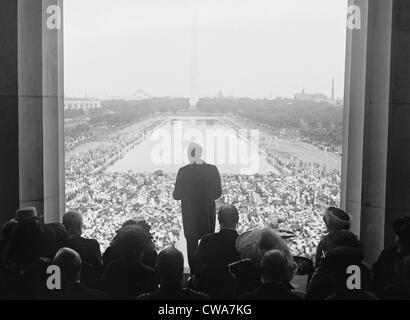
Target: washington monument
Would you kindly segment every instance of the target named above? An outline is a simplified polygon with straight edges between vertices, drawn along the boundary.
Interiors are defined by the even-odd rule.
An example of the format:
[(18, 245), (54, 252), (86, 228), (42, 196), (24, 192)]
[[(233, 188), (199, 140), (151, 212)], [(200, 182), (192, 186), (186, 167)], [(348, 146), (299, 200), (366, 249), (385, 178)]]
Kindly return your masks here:
[(199, 41), (198, 36), (198, 28), (197, 5), (197, 1), (193, 0), (193, 10), (192, 33), (192, 41), (191, 64), (191, 74), (190, 103), (190, 107), (192, 111), (196, 111), (196, 108), (200, 98), (199, 87), (199, 64), (198, 45)]

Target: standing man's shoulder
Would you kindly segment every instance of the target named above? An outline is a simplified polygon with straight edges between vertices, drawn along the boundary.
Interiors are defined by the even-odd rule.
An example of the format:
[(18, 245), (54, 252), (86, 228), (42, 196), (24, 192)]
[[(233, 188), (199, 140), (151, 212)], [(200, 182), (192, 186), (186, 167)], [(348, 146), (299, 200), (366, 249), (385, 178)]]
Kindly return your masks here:
[(190, 165), (185, 165), (187, 166), (182, 167), (178, 170), (178, 174), (182, 174), (186, 172), (188, 169), (189, 171)]
[(215, 175), (219, 175), (219, 171), (216, 165), (211, 164), (207, 164), (207, 163), (203, 165), (205, 171), (209, 173), (210, 174)]
[(210, 164), (206, 164), (207, 167), (213, 170), (218, 170), (216, 165)]

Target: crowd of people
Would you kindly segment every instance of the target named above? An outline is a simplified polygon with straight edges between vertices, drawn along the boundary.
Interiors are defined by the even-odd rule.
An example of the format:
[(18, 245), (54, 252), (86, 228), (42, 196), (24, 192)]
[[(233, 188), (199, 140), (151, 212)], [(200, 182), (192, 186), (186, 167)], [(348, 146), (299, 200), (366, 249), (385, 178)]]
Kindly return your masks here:
[[(62, 224), (44, 224), (34, 207), (23, 208), (17, 211), (15, 217), (4, 224), (0, 234), (0, 299), (83, 300), (163, 300), (246, 300), (351, 300), (410, 299), (410, 217), (404, 217), (395, 221), (393, 228), (396, 235), (396, 245), (383, 251), (375, 264), (371, 266), (364, 262), (362, 244), (350, 230), (351, 216), (340, 209), (333, 207), (327, 208), (322, 216), (326, 229), (315, 251), (316, 255), (314, 266), (311, 260), (293, 255), (287, 244), (273, 228), (267, 227), (255, 228), (243, 233), (237, 231), (241, 225), (238, 209), (233, 205), (222, 205), (217, 213), (220, 232), (208, 234), (203, 237), (195, 253), (196, 266), (189, 279), (184, 280), (184, 258), (182, 253), (172, 245), (158, 252), (153, 242), (152, 228), (143, 218), (124, 221), (111, 240), (109, 246), (101, 253), (98, 241), (84, 237), (83, 214), (73, 211), (64, 215)], [(295, 289), (293, 283), (295, 275), (309, 275), (308, 285), (304, 288)], [(59, 270), (58, 275), (53, 274), (53, 270)]]
[(93, 130), (91, 130), (91, 126), (82, 124), (77, 126), (76, 129), (65, 133), (65, 150), (69, 152), (73, 150), (79, 145), (88, 139), (90, 139), (96, 135), (97, 133)]
[[(171, 200), (176, 174), (163, 172), (143, 173), (128, 172), (118, 173), (110, 173), (96, 170), (111, 159), (117, 159), (124, 154), (124, 150), (139, 134), (143, 135), (158, 124), (151, 124), (147, 127), (142, 127), (139, 133), (112, 136), (109, 142), (93, 150), (87, 152), (71, 153), (66, 160), (66, 195), (68, 208), (84, 212), (85, 235), (98, 240), (104, 250), (108, 245), (110, 240), (123, 221), (141, 215), (153, 226), (154, 241), (158, 249), (177, 244), (182, 233), (181, 210), (179, 203)], [(275, 173), (256, 175), (245, 175), (225, 174), (221, 175), (223, 195), (217, 204), (230, 203), (235, 204), (240, 210), (241, 232), (260, 226), (266, 225), (273, 219), (281, 221), (280, 228), (294, 232), (294, 237), (288, 242), (293, 254), (312, 256), (322, 234), (321, 212), (325, 206), (335, 206), (339, 203), (340, 193), (340, 175), (337, 170), (329, 169), (317, 163), (311, 163), (280, 155), (267, 145), (263, 147), (268, 161), (279, 170)]]
[(331, 152), (340, 156), (342, 155), (342, 145), (337, 145), (330, 143), (324, 142), (322, 141), (320, 142), (310, 137), (302, 136), (302, 137), (298, 139), (303, 142), (306, 142), (313, 145), (317, 147), (321, 150), (324, 151)]
[[(289, 243), (292, 252), (299, 255), (312, 256), (319, 241), (323, 226), (321, 222), (321, 211), (326, 204), (337, 204), (339, 195), (338, 181), (329, 180), (330, 176), (320, 171), (311, 172), (301, 168), (296, 172), (292, 171), (285, 176), (273, 174), (258, 176), (230, 175), (222, 175), (222, 186), (223, 194), (218, 203), (233, 203), (240, 208), (241, 231), (265, 225), (275, 219), (280, 221), (280, 228), (291, 231), (296, 235)], [(77, 196), (67, 201), (68, 207), (84, 212), (85, 230), (87, 236), (98, 239), (104, 249), (108, 244), (109, 240), (123, 221), (141, 215), (153, 226), (153, 233), (156, 245), (160, 249), (170, 245), (178, 243), (179, 237), (182, 232), (181, 211), (179, 203), (171, 199), (176, 175), (162, 172), (150, 173), (100, 173), (91, 177), (84, 176), (81, 180), (81, 187), (77, 191)]]

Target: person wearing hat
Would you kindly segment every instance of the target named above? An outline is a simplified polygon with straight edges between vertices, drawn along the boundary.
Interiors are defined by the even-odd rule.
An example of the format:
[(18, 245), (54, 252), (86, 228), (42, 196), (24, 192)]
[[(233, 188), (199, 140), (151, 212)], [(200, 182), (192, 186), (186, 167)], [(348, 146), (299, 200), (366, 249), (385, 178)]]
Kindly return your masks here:
[[(357, 236), (348, 230), (338, 230), (340, 231), (335, 231), (329, 239), (329, 241), (326, 254), (314, 271), (311, 279), (308, 284), (307, 289), (306, 300), (323, 300), (340, 290), (344, 290), (343, 284), (341, 278), (344, 274), (340, 274), (340, 267), (346, 276), (347, 265), (351, 262), (347, 262), (351, 257), (355, 262), (350, 264), (360, 265), (361, 271), (361, 280), (363, 289), (370, 290), (371, 286), (371, 279), (370, 270), (362, 263), (363, 253), (361, 244)], [(339, 250), (339, 248), (343, 248), (343, 250)]]
[(180, 169), (177, 175), (173, 197), (176, 201), (181, 201), (182, 215), (184, 233), (187, 243), (187, 252), (191, 275), (195, 274), (196, 270), (194, 260), (194, 254), (198, 247), (198, 243), (201, 238), (208, 234), (214, 233), (216, 221), (216, 209), (215, 200), (221, 197), (222, 193), (220, 174), (216, 166), (205, 163), (202, 159), (202, 147), (195, 143), (191, 143), (188, 148), (188, 158), (190, 163), (186, 166)]
[(38, 217), (37, 212), (35, 207), (25, 207), (27, 208), (22, 208), (16, 211), (15, 220), (17, 221), (21, 221), (29, 219), (37, 219)]
[(158, 253), (156, 252), (152, 234), (150, 233), (151, 227), (142, 216), (137, 218), (126, 220), (122, 225), (121, 229), (117, 230), (116, 233), (109, 246), (104, 253), (102, 258), (103, 262), (103, 269), (105, 269), (109, 263), (119, 259), (121, 257), (118, 249), (117, 242), (118, 236), (122, 230), (128, 227), (141, 227), (145, 231), (148, 236), (150, 240), (149, 245), (145, 248), (141, 259), (143, 264), (154, 269)]
[(373, 278), (375, 287), (375, 291), (378, 296), (383, 296), (385, 289), (389, 286), (400, 282), (401, 277), (397, 270), (403, 259), (410, 256), (410, 217), (403, 217), (396, 220), (393, 224), (393, 230), (395, 234), (395, 245), (382, 251), (377, 261), (373, 266)]
[(155, 271), (142, 263), (142, 255), (145, 249), (149, 246), (151, 242), (149, 237), (142, 227), (130, 225), (120, 230), (117, 235), (116, 244), (116, 249), (119, 251), (120, 259), (109, 263), (103, 274), (103, 283), (105, 290), (109, 295), (111, 299), (118, 300), (133, 300), (138, 296), (145, 293), (153, 291), (157, 288), (157, 283)]
[(47, 292), (46, 281), (46, 270), (48, 266), (48, 261), (41, 256), (43, 240), (43, 234), (38, 222), (34, 219), (29, 218), (20, 220), (12, 225), (7, 236), (8, 240), (4, 250), (3, 261), (3, 265), (0, 271), (0, 299), (13, 300), (26, 300), (41, 299), (45, 297)]
[[(324, 260), (324, 267), (330, 276), (332, 285), (333, 292), (324, 300), (378, 300), (376, 296), (369, 292), (366, 277), (369, 272), (365, 265), (362, 263), (363, 255), (361, 248), (356, 248), (348, 246), (346, 247), (341, 246), (330, 250)], [(353, 266), (357, 267), (354, 276), (359, 278), (361, 283), (357, 283), (357, 287), (353, 289), (348, 287), (349, 277), (351, 277), (353, 273), (347, 273), (348, 269)], [(360, 281), (357, 278), (356, 281)]]
[(274, 229), (270, 228), (264, 228), (262, 229), (254, 229), (241, 234), (236, 241), (236, 247), (243, 260), (230, 265), (229, 269), (235, 279), (235, 283), (234, 298), (237, 298), (244, 294), (257, 289), (262, 283), (262, 277), (261, 262), (266, 252), (273, 250), (278, 250), (284, 253), (284, 257), (286, 258), (286, 265), (287, 275), (283, 285), (290, 290), (294, 290), (290, 282), (293, 277), (297, 267), (289, 248), (286, 243)]
[(327, 234), (323, 237), (318, 246), (316, 253), (316, 266), (319, 266), (321, 261), (326, 255), (329, 249), (329, 245), (332, 241), (332, 238), (335, 232), (343, 230), (350, 230), (350, 216), (344, 211), (338, 208), (333, 207), (329, 207), (325, 212), (323, 219), (327, 230)]

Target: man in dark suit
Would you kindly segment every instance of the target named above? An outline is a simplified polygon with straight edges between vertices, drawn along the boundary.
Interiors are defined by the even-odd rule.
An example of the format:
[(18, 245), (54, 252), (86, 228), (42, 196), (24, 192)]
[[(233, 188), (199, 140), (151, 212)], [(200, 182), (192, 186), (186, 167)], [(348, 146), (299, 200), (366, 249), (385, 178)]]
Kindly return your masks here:
[(53, 264), (60, 267), (62, 278), (62, 286), (61, 290), (56, 290), (51, 292), (51, 298), (59, 300), (108, 300), (108, 295), (104, 292), (90, 289), (83, 285), (80, 280), (81, 268), (82, 263), (80, 255), (72, 249), (66, 248), (62, 248), (57, 253), (53, 260)]
[(87, 239), (82, 237), (83, 222), (81, 213), (72, 211), (65, 214), (63, 218), (63, 224), (67, 231), (69, 239), (68, 247), (79, 253), (82, 261), (82, 271), (81, 280), (85, 283), (91, 282), (99, 278), (102, 272), (102, 263), (100, 246), (97, 240), (93, 239)]
[(180, 251), (173, 247), (169, 247), (158, 254), (156, 269), (160, 280), (160, 288), (148, 294), (140, 295), (136, 300), (146, 300), (150, 301), (155, 300), (167, 301), (174, 300), (207, 300), (210, 298), (205, 294), (188, 289), (182, 287), (181, 283), (183, 278), (184, 258)]
[(215, 200), (222, 196), (220, 173), (215, 166), (207, 164), (201, 159), (202, 155), (202, 147), (197, 144), (192, 143), (188, 148), (188, 156), (190, 164), (180, 169), (177, 176), (175, 188), (173, 195), (175, 200), (181, 200), (182, 204), (182, 215), (184, 232), (187, 243), (188, 262), (190, 266), (191, 274), (195, 274), (194, 254), (198, 246), (198, 241), (205, 235), (215, 232), (215, 223), (216, 217)]
[(229, 272), (228, 267), (230, 264), (240, 260), (241, 256), (236, 249), (236, 241), (239, 235), (236, 229), (239, 221), (239, 214), (237, 208), (232, 205), (223, 205), (218, 212), (218, 219), (220, 226), (220, 232), (207, 235), (202, 238), (195, 256), (197, 271), (196, 279), (198, 284), (198, 289), (208, 294), (215, 299), (227, 299), (232, 298), (233, 288), (233, 279)]
[(262, 259), (261, 263), (262, 279), (262, 285), (254, 291), (243, 295), (239, 297), (239, 300), (301, 300), (298, 296), (291, 291), (292, 289), (287, 278), (289, 277), (288, 262), (284, 252), (277, 250), (271, 250), (266, 253)]

